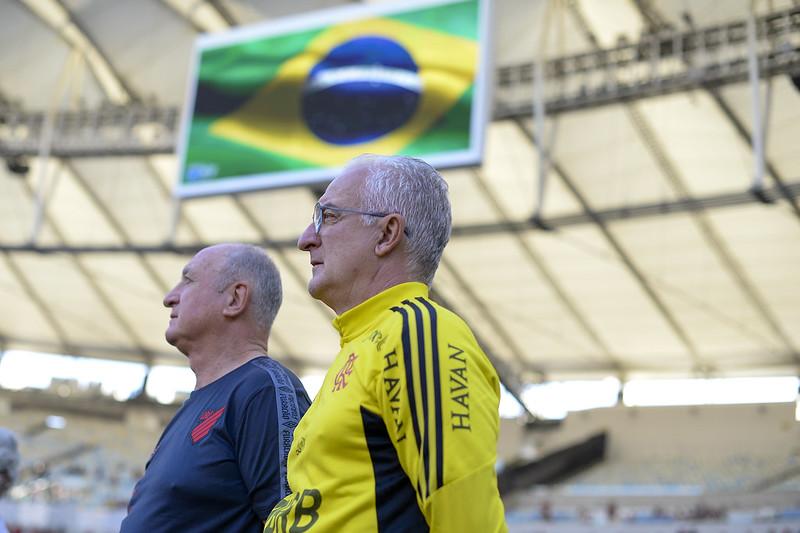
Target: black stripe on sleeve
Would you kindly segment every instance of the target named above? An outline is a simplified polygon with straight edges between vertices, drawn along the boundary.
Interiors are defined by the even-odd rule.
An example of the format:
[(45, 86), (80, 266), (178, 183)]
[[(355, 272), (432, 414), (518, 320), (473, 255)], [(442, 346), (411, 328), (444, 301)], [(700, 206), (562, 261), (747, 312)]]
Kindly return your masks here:
[(417, 502), (414, 489), (409, 478), (402, 468), (395, 448), (391, 441), (384, 421), (380, 416), (360, 407), (364, 433), (374, 473), (377, 528), (378, 533), (403, 532), (414, 532), (427, 533), (429, 528)]
[(417, 449), (419, 452), (420, 446), (420, 434), (419, 423), (417, 417), (416, 401), (415, 397), (413, 375), (411, 350), (410, 345), (410, 336), (407, 310), (401, 307), (392, 307), (392, 310), (401, 314), (403, 320), (402, 337), (402, 341), (408, 398)]
[(440, 373), (437, 316), (436, 310), (428, 301), (421, 297), (417, 297), (417, 300), (423, 304), (430, 314), (430, 319), (432, 342), (432, 366), (434, 397), (435, 425), (436, 475), (436, 485), (437, 489), (442, 487), (444, 479), (444, 464), (443, 457), (444, 453), (443, 436), (442, 406)]
[(286, 369), (275, 360), (267, 358), (257, 358), (250, 362), (267, 372), (272, 382), (275, 393), (276, 427), (276, 439), (278, 447), (279, 470), (279, 484), (280, 494), (279, 499), (283, 498), (292, 492), (288, 482), (288, 458), (293, 438), (294, 431), (304, 411), (300, 410), (296, 389)]
[(401, 302), (412, 309), (415, 316), (417, 340), (420, 381), (420, 394), (422, 402), (423, 416), (423, 435), (422, 450), (425, 478), (426, 498), (430, 496), (430, 464), (429, 425), (428, 394), (426, 364), (427, 356), (425, 344), (424, 326), (422, 312), (419, 307), (409, 300), (405, 300)]

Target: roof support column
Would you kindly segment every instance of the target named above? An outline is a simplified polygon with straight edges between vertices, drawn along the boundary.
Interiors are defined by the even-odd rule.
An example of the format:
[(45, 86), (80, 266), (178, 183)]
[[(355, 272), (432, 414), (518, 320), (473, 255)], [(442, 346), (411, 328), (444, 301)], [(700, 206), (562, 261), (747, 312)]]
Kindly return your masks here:
[[(757, 31), (755, 19), (754, 6), (751, 1), (750, 14), (746, 22), (748, 50), (748, 77), (750, 85), (753, 120), (752, 140), (754, 163), (754, 175), (751, 190), (757, 197), (763, 189), (765, 166), (765, 148), (766, 114), (762, 119), (761, 105), (757, 42)], [(767, 108), (770, 95), (768, 91), (768, 97)]]

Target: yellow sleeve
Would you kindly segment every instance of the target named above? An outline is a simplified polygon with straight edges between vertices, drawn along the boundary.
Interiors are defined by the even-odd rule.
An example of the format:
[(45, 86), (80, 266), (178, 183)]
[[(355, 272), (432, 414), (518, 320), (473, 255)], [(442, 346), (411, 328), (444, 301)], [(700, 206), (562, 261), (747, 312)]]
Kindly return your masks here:
[(455, 315), (424, 298), (415, 298), (393, 308), (394, 315), (387, 344), (383, 350), (383, 372), (376, 381), (378, 404), (402, 466), (416, 492), (417, 502), (433, 532), (478, 531), (485, 532), (506, 531), (502, 502), (499, 496), (494, 468), (499, 426), (499, 379), (466, 325)]

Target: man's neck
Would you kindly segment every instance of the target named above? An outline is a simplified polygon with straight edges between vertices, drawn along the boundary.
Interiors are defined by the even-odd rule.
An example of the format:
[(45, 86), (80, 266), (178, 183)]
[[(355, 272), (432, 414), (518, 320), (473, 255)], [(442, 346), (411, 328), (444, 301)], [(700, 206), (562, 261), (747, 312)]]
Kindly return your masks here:
[(370, 280), (365, 286), (359, 287), (344, 298), (342, 302), (337, 305), (328, 305), (338, 316), (380, 293), (396, 285), (413, 281), (403, 270), (396, 272), (391, 272), (390, 275), (376, 276)]
[(195, 391), (217, 380), (251, 360), (257, 357), (266, 355), (266, 347), (254, 347), (244, 350), (220, 352), (209, 354), (198, 353), (189, 355), (190, 366), (196, 377)]

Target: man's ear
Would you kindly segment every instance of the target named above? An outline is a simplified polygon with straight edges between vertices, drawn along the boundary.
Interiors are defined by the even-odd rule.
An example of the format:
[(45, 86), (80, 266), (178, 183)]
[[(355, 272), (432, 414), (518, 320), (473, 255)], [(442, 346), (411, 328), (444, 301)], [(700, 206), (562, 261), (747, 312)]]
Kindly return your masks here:
[(244, 283), (238, 282), (228, 288), (224, 294), (226, 299), (223, 311), (223, 316), (233, 318), (243, 313), (248, 305), (250, 296), (250, 291), (248, 285)]
[(379, 257), (383, 257), (389, 254), (398, 246), (402, 239), (405, 227), (405, 219), (400, 215), (395, 213), (386, 216), (379, 222), (378, 226), (381, 230), (380, 238), (375, 247), (375, 254)]

